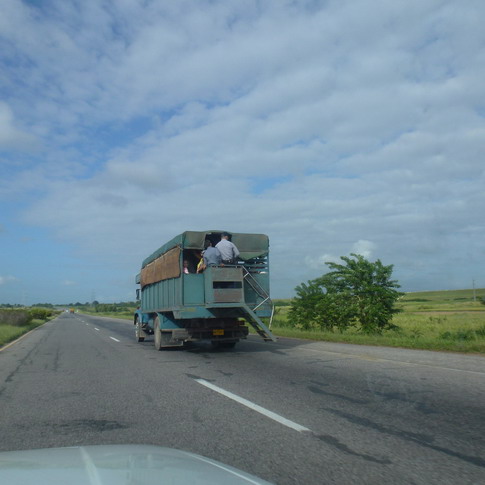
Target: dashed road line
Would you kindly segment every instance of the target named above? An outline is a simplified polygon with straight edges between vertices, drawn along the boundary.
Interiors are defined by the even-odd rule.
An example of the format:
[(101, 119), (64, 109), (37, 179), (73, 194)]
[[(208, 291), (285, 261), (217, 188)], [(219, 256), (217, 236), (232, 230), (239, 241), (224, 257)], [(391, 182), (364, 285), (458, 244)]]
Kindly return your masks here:
[(203, 379), (194, 379), (200, 384), (249, 408), (275, 421), (299, 432), (309, 432), (312, 430), (285, 418), (244, 398), (223, 389)]
[(119, 342), (121, 341), (111, 336), (109, 338), (117, 342)]

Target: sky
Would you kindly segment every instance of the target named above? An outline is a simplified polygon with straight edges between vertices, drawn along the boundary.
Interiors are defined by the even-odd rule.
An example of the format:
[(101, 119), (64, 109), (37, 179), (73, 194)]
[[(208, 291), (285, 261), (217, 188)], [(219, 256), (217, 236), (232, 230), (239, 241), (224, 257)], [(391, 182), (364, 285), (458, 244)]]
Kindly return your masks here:
[(293, 297), (295, 287), (328, 271), (325, 263), (353, 253), (394, 265), (393, 277), (408, 291), (485, 287), (485, 28), (485, 2), (444, 0), (265, 0), (116, 0), (2, 0), (0, 31), (0, 303), (15, 304), (134, 301), (136, 276), (144, 258), (182, 231), (211, 229), (268, 234), (270, 241), (271, 294), (275, 298)]

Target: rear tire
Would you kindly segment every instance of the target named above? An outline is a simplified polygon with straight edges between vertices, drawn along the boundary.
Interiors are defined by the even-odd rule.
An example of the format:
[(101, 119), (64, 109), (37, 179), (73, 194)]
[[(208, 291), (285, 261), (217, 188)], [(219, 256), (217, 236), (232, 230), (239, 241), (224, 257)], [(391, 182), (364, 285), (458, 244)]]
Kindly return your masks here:
[(145, 334), (143, 330), (142, 331), (142, 326), (138, 316), (136, 317), (135, 330), (135, 336), (138, 342), (144, 342), (145, 338)]
[(160, 320), (158, 316), (155, 318), (154, 325), (154, 341), (155, 349), (158, 350), (158, 351), (162, 349), (162, 335), (160, 327)]

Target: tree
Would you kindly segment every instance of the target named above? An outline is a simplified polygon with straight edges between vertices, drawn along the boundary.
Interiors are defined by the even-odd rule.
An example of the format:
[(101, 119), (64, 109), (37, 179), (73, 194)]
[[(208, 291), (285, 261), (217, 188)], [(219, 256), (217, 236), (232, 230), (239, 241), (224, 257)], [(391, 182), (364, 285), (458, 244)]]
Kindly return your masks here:
[(340, 258), (345, 264), (326, 262), (331, 271), (321, 277), (296, 287), (297, 297), (293, 300), (289, 316), (295, 325), (304, 328), (318, 327), (332, 330), (336, 328), (341, 331), (351, 326), (359, 326), (360, 330), (367, 333), (380, 332), (385, 329), (396, 327), (391, 322), (393, 315), (399, 311), (394, 306), (401, 293), (395, 289), (400, 286), (396, 281), (391, 279), (393, 265), (384, 266), (379, 259), (373, 263), (367, 260), (362, 255), (352, 254), (350, 257), (343, 256)]
[(319, 303), (321, 303), (325, 295), (323, 290), (315, 279), (307, 282), (307, 284), (303, 283), (295, 288), (297, 295), (292, 302), (288, 317), (296, 327), (303, 329), (309, 329), (317, 327), (326, 328), (320, 318), (321, 313), (318, 308)]
[(334, 330), (335, 328), (341, 331), (351, 325), (354, 318), (353, 310), (347, 303), (346, 296), (342, 293), (329, 293), (326, 289), (322, 278), (308, 281), (307, 284), (303, 283), (295, 288), (297, 295), (292, 301), (289, 314), (289, 318), (296, 327), (303, 329), (317, 329)]

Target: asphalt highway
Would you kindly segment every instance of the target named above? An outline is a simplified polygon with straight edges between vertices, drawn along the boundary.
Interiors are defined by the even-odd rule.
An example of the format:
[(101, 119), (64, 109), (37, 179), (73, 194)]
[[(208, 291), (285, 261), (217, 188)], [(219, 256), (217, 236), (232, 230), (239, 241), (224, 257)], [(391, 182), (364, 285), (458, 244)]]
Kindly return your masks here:
[(223, 462), (278, 484), (485, 484), (485, 357), (478, 356), (325, 343), (282, 338), (276, 343), (267, 343), (254, 335), (231, 350), (216, 351), (202, 344), (186, 350), (155, 351), (151, 339), (139, 344), (134, 337), (134, 326), (129, 321), (65, 313), (0, 352), (0, 451), (99, 444), (154, 444), (194, 452)]

